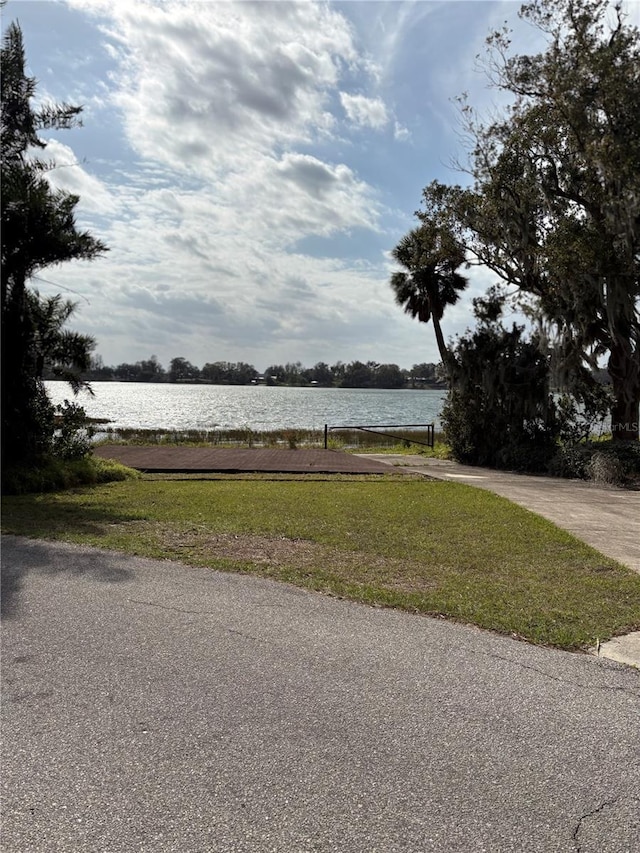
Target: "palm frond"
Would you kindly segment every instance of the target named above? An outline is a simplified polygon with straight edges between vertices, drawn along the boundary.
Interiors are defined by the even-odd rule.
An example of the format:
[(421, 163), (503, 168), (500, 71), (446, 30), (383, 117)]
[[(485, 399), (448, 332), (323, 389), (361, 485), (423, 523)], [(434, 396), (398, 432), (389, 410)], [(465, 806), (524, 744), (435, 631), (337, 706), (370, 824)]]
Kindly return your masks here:
[(390, 282), (396, 301), (410, 316), (426, 323), (433, 317), (440, 321), (447, 305), (453, 305), (459, 300), (461, 292), (468, 286), (468, 279), (455, 271), (465, 262), (464, 252), (450, 235), (444, 235), (422, 228), (416, 228), (404, 235), (392, 251), (392, 256), (407, 272), (393, 272)]

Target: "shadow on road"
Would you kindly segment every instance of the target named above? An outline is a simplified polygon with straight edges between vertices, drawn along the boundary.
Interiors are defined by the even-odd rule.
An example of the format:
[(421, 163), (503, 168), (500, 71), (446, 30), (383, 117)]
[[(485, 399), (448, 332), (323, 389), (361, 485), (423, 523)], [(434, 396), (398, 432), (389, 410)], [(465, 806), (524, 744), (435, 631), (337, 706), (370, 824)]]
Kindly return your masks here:
[[(14, 535), (2, 536), (1, 606), (0, 610), (2, 619), (16, 617), (19, 607), (19, 595), (23, 580), (29, 572), (49, 575), (69, 573), (75, 575), (82, 575), (100, 583), (119, 583), (133, 579), (135, 573), (125, 566), (126, 557), (114, 554), (106, 561), (103, 553), (82, 550), (82, 558), (78, 561), (76, 546), (58, 544), (54, 552), (44, 543), (34, 540), (17, 539)], [(67, 558), (69, 554), (76, 552), (72, 561)]]

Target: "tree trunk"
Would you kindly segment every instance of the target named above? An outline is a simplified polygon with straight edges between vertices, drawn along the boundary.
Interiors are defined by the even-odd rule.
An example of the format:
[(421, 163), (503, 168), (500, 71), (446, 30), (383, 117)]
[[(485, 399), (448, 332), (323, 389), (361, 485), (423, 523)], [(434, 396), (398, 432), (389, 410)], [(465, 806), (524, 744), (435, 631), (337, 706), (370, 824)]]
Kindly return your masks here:
[(639, 422), (640, 418), (639, 414), (640, 402), (637, 397), (633, 400), (628, 399), (625, 395), (616, 393), (616, 398), (611, 410), (611, 427), (613, 440), (618, 441), (639, 441)]
[(612, 437), (614, 441), (638, 441), (640, 424), (640, 370), (636, 360), (622, 344), (612, 347), (608, 366), (612, 382), (614, 397), (611, 413), (611, 425)]
[(440, 324), (440, 322), (436, 315), (432, 310), (431, 320), (432, 319), (437, 344), (441, 360), (448, 376), (450, 386), (453, 384), (453, 358), (446, 345)]

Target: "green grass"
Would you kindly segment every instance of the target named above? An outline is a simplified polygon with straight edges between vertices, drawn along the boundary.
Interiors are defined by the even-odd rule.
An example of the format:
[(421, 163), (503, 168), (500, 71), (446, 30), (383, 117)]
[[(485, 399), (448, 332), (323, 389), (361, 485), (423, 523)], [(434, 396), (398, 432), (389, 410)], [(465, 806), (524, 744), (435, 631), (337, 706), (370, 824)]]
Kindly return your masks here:
[(151, 557), (170, 558), (199, 566), (257, 574), (368, 603), (451, 618), (540, 643), (569, 648), (584, 647), (617, 634), (640, 628), (640, 577), (583, 544), (545, 520), (491, 493), (456, 483), (426, 481), (399, 475), (376, 477), (273, 477), (253, 476), (200, 479), (149, 477), (57, 493), (7, 497), (3, 509), (3, 532), (82, 543)]

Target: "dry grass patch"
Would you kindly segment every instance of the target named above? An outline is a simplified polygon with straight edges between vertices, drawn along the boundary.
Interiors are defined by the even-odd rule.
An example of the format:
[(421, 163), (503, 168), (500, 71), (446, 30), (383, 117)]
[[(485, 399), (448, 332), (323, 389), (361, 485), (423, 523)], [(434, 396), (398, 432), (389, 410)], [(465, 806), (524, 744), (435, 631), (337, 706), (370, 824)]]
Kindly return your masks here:
[(295, 576), (312, 578), (318, 574), (326, 582), (328, 578), (365, 587), (374, 584), (382, 584), (390, 590), (414, 594), (422, 594), (438, 585), (437, 572), (429, 572), (418, 562), (402, 560), (355, 551), (346, 551), (307, 539), (249, 534), (211, 533), (204, 527), (181, 530), (157, 526), (155, 533), (156, 541), (165, 554), (172, 554), (177, 558), (212, 566), (219, 561), (237, 563), (239, 568), (289, 580)]

